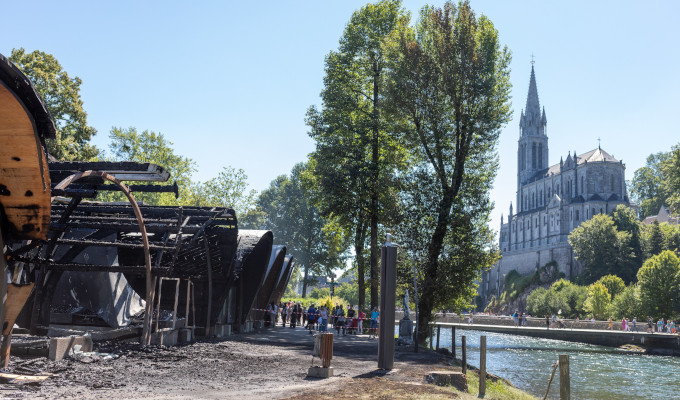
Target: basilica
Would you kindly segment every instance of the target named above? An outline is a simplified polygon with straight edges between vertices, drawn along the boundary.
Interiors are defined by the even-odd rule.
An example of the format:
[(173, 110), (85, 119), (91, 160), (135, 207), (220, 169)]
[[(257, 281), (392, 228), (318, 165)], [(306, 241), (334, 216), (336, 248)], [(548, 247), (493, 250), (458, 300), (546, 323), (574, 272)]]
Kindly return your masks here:
[(568, 242), (569, 233), (582, 222), (599, 213), (609, 213), (620, 204), (630, 205), (625, 182), (625, 165), (600, 147), (578, 155), (570, 150), (565, 158), (561, 156), (558, 164), (549, 165), (549, 158), (546, 111), (540, 105), (534, 69), (532, 64), (526, 108), (521, 112), (517, 158), (517, 189), (514, 210), (511, 202), (506, 223), (501, 216), (499, 243), (501, 258), (492, 269), (483, 274), (480, 295), (487, 300), (492, 295), (498, 296), (503, 288), (503, 279), (508, 272), (515, 270), (522, 275), (529, 275), (545, 264), (555, 261), (559, 270), (568, 280), (579, 274), (580, 268)]

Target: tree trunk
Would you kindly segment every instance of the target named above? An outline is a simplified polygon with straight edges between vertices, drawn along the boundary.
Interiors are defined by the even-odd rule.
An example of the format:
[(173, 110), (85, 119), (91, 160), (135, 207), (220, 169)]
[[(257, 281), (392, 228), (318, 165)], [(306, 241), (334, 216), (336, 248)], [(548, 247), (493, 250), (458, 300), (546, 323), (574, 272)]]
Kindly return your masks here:
[(374, 58), (373, 65), (373, 116), (372, 139), (372, 158), (371, 162), (372, 178), (370, 204), (371, 253), (371, 307), (379, 306), (379, 299), (378, 295), (380, 274), (379, 267), (378, 228), (378, 194), (379, 172), (379, 152), (380, 148), (379, 143), (379, 106), (378, 102), (379, 98), (379, 82), (380, 72), (377, 61)]
[(363, 252), (365, 243), (365, 226), (362, 220), (358, 220), (357, 227), (355, 234), (355, 250), (357, 266), (358, 295), (358, 304), (359, 310), (363, 310), (365, 305), (365, 264), (363, 256)]
[(429, 323), (432, 319), (437, 281), (438, 259), (442, 249), (444, 239), (447, 233), (450, 220), (452, 206), (454, 198), (454, 192), (451, 190), (444, 192), (444, 196), (439, 204), (438, 217), (437, 225), (434, 232), (428, 247), (428, 254), (425, 266), (425, 272), (423, 276), (418, 307), (418, 319), (417, 326), (419, 343), (424, 344), (429, 332)]
[(307, 288), (308, 278), (308, 273), (309, 269), (308, 266), (305, 266), (304, 270), (303, 279), (303, 287), (301, 297), (304, 298), (306, 297)]

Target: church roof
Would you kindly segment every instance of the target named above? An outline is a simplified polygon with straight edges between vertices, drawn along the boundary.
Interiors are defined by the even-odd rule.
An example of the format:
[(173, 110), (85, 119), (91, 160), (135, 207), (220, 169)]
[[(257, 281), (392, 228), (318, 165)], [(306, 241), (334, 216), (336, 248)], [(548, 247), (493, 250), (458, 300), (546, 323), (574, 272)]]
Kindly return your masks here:
[(599, 194), (595, 193), (587, 200), (590, 201), (604, 201), (604, 200)]
[[(573, 163), (574, 158), (576, 161), (576, 165), (581, 165), (587, 162), (620, 162), (604, 150), (599, 147), (598, 148), (587, 152), (572, 158), (570, 154), (567, 158), (567, 161), (563, 164)], [(553, 175), (560, 174), (560, 163), (553, 165), (546, 169), (540, 171), (534, 176), (534, 180)]]

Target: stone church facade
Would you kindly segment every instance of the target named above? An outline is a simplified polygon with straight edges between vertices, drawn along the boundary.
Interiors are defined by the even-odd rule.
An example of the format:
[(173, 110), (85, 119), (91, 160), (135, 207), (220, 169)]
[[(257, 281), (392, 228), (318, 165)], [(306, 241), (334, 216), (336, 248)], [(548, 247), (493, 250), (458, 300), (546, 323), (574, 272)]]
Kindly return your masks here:
[(545, 110), (540, 107), (534, 69), (532, 65), (526, 108), (521, 112), (517, 159), (517, 190), (514, 210), (511, 202), (507, 222), (501, 217), (499, 244), (501, 258), (492, 269), (483, 274), (479, 292), (486, 302), (493, 295), (498, 296), (502, 290), (505, 275), (515, 269), (522, 275), (529, 275), (542, 266), (554, 260), (560, 270), (569, 280), (580, 273), (580, 267), (568, 242), (568, 236), (575, 227), (599, 213), (609, 213), (620, 204), (630, 205), (625, 180), (625, 165), (599, 147), (579, 155), (570, 151), (565, 159), (561, 157), (559, 164), (548, 165), (548, 153), (547, 120)]

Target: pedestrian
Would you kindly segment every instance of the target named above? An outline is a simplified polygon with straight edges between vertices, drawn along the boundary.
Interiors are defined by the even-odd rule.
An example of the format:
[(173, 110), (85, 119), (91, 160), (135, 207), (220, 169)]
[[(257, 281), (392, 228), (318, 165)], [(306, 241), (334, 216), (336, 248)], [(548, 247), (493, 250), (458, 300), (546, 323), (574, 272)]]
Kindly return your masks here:
[(295, 328), (298, 318), (297, 312), (298, 308), (299, 305), (294, 302), (293, 301), (292, 307), (290, 311), (290, 328)]
[(611, 315), (608, 319), (608, 325), (607, 329), (609, 330), (613, 330), (613, 321)]
[(335, 314), (336, 318), (336, 322), (335, 327), (338, 335), (339, 335), (341, 330), (342, 330), (342, 335), (346, 337), (345, 320), (345, 312), (342, 305), (340, 305), (336, 308), (336, 312)]
[(349, 305), (347, 312), (347, 319), (348, 329), (347, 329), (349, 334), (353, 334), (357, 331), (356, 330), (355, 310), (354, 310), (352, 305)]
[(320, 332), (327, 332), (328, 318), (328, 311), (325, 306), (321, 306), (319, 313), (320, 322), (319, 329)]
[(548, 315), (545, 316), (546, 329), (549, 330), (550, 326), (550, 320)]
[(366, 313), (362, 310), (359, 310), (358, 324), (357, 325), (358, 334), (363, 334), (363, 321), (364, 321), (366, 317)]
[(634, 317), (632, 323), (633, 327), (633, 331), (636, 332), (637, 332), (637, 319), (638, 318)]
[(309, 330), (309, 334), (311, 335), (316, 321), (316, 310), (314, 304), (311, 304), (307, 311), (307, 317), (308, 321), (307, 326)]
[(626, 320), (624, 317), (621, 322), (621, 327), (622, 331), (624, 331), (625, 333), (627, 327)]
[(379, 312), (377, 307), (374, 307), (371, 313), (370, 328), (370, 333), (369, 338), (372, 337), (377, 337), (377, 335)]
[(649, 315), (647, 321), (648, 329), (648, 333), (654, 333), (653, 327), (653, 323), (651, 318)]
[(663, 328), (664, 322), (663, 318), (660, 318), (657, 322), (657, 332), (663, 333)]

